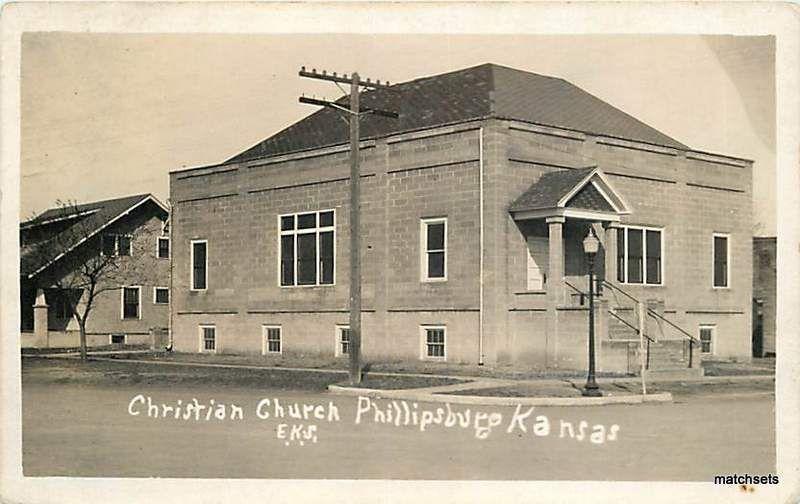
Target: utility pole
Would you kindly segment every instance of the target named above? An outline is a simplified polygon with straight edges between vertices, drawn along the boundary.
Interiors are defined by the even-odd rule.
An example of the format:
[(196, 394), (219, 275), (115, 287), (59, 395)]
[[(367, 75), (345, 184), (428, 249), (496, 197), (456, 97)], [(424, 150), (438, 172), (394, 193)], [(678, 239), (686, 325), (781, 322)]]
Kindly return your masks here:
[(361, 289), (361, 244), (360, 221), (360, 176), (359, 155), (360, 133), (360, 116), (368, 114), (373, 114), (393, 118), (399, 117), (396, 112), (378, 109), (360, 107), (360, 87), (376, 89), (386, 89), (390, 86), (389, 81), (382, 85), (379, 80), (373, 83), (369, 78), (363, 82), (355, 71), (349, 80), (347, 75), (338, 76), (335, 72), (329, 76), (325, 70), (320, 74), (314, 69), (309, 73), (304, 66), (300, 69), (299, 76), (320, 80), (332, 81), (344, 92), (339, 83), (350, 83), (349, 103), (343, 104), (322, 99), (310, 98), (303, 96), (299, 98), (299, 102), (332, 108), (346, 114), (350, 132), (350, 212), (349, 216), (350, 232), (350, 247), (349, 344), (350, 384), (357, 384), (361, 382), (362, 374), (361, 349), (361, 310), (362, 306)]

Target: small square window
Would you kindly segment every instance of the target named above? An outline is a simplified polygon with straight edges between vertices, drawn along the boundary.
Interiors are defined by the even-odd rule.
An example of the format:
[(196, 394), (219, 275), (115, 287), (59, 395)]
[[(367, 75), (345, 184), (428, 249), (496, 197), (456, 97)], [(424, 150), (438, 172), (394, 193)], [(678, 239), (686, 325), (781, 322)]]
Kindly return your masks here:
[(125, 334), (111, 334), (110, 339), (110, 341), (112, 345), (121, 344), (125, 344)]
[(169, 289), (164, 287), (156, 287), (154, 290), (154, 304), (169, 304)]

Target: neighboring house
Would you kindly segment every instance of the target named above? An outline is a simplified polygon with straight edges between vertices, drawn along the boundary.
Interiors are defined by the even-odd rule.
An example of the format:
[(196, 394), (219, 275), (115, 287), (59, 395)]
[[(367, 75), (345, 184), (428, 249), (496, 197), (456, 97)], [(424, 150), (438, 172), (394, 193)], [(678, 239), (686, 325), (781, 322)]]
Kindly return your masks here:
[[(581, 244), (591, 224), (603, 243), (597, 262), (600, 277), (608, 281), (597, 303), (598, 365), (601, 370), (636, 371), (639, 343), (632, 298), (646, 302), (653, 316), (646, 317), (647, 359), (651, 368), (699, 368), (699, 358), (751, 358), (751, 253), (752, 161), (697, 151), (650, 127), (566, 81), (491, 64), (487, 64), (363, 93), (362, 106), (400, 111), (399, 120), (367, 115), (361, 123), (363, 326), (363, 352), (368, 360), (420, 360), (474, 363), (518, 363), (538, 367), (585, 369), (587, 360), (587, 267)], [(336, 110), (322, 109), (221, 164), (171, 172), (173, 254), (173, 334), (175, 350), (186, 352), (345, 355), (348, 350), (349, 192), (348, 129)]]
[(78, 205), (62, 206), (50, 209), (20, 225), (21, 263), (21, 326), (23, 347), (74, 347), (79, 345), (79, 326), (69, 310), (68, 295), (85, 302), (85, 292), (71, 292), (63, 288), (64, 279), (76, 274), (91, 259), (104, 254), (115, 259), (120, 274), (115, 274), (116, 288), (99, 294), (92, 306), (87, 325), (87, 343), (90, 347), (114, 343), (137, 344), (151, 343), (151, 329), (163, 335), (168, 327), (170, 242), (167, 231), (168, 209), (152, 195), (145, 194)]
[(776, 352), (776, 296), (777, 292), (776, 281), (776, 237), (753, 237), (753, 357), (775, 356)]

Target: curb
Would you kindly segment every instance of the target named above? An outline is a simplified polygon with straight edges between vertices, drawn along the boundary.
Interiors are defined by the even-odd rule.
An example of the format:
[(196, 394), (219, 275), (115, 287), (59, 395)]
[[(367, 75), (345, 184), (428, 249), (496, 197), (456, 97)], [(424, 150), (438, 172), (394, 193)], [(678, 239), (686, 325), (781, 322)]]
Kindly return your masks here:
[(628, 395), (593, 397), (504, 397), (453, 395), (417, 392), (408, 389), (398, 390), (385, 390), (328, 385), (328, 391), (333, 394), (345, 396), (364, 396), (376, 398), (387, 398), (427, 402), (436, 402), (456, 404), (505, 406), (527, 405), (532, 406), (595, 406), (617, 404), (639, 404), (653, 402), (673, 402), (672, 394), (667, 392), (647, 395)]

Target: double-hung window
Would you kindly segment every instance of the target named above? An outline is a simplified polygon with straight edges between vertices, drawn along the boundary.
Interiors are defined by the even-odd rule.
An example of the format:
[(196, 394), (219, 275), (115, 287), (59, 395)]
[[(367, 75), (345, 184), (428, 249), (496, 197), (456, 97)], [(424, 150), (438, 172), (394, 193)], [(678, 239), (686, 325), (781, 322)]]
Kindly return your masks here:
[(170, 256), (170, 241), (169, 237), (157, 237), (157, 257), (161, 259), (168, 259)]
[(207, 352), (215, 353), (217, 348), (216, 341), (216, 327), (212, 325), (201, 325), (199, 328), (199, 349), (200, 353)]
[(281, 326), (272, 326), (266, 325), (262, 327), (263, 335), (263, 339), (262, 354), (272, 354), (276, 353), (278, 354), (282, 353)]
[(330, 285), (334, 284), (335, 258), (335, 210), (321, 211), (283, 215), (279, 215), (280, 237), (280, 253), (279, 262), (281, 286), (299, 286)]
[(122, 319), (137, 319), (141, 317), (140, 307), (141, 287), (136, 286), (134, 287), (123, 287), (122, 292)]
[(169, 304), (169, 289), (166, 287), (154, 287), (154, 304)]
[(714, 350), (714, 339), (715, 326), (709, 325), (701, 325), (699, 328), (700, 350), (701, 354), (713, 354)]
[(446, 360), (446, 328), (443, 326), (421, 326), (422, 348), (422, 353), (421, 358), (424, 360)]
[(713, 288), (725, 288), (729, 287), (729, 235), (715, 233), (713, 236)]
[(447, 218), (421, 219), (421, 280), (425, 282), (440, 281), (446, 280), (447, 276), (447, 270), (446, 266), (447, 262), (446, 252), (447, 246)]
[(663, 230), (659, 228), (654, 228), (635, 226), (623, 226), (618, 229), (617, 240), (617, 280), (622, 283), (633, 284), (663, 285)]
[(350, 351), (350, 334), (351, 334), (349, 326), (341, 325), (336, 325), (336, 339), (335, 356), (339, 357), (342, 356), (349, 355)]
[(206, 240), (193, 240), (191, 244), (190, 254), (191, 268), (190, 290), (207, 290), (208, 244)]
[(104, 256), (129, 256), (132, 254), (131, 249), (132, 237), (129, 235), (124, 235), (106, 234), (102, 236), (101, 251)]

